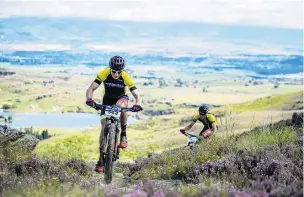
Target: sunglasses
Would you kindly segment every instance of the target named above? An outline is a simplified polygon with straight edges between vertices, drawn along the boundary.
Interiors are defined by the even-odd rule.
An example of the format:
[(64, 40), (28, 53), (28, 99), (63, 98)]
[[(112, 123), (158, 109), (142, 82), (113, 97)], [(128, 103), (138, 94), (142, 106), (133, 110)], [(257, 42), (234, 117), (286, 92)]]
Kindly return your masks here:
[(121, 71), (112, 70), (110, 71), (114, 74), (121, 74), (123, 72)]
[(206, 113), (198, 113), (202, 116), (206, 115)]

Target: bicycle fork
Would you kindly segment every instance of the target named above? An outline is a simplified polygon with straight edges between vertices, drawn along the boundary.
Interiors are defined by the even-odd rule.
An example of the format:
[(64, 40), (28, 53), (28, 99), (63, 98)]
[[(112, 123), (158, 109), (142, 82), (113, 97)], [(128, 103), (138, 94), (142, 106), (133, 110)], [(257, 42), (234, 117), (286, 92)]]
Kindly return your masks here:
[(104, 130), (103, 131), (102, 139), (101, 140), (100, 155), (100, 160), (99, 162), (103, 165), (105, 164), (105, 160), (106, 156), (105, 148), (107, 140), (108, 128), (109, 124), (108, 126), (108, 122), (105, 126)]
[(117, 123), (114, 125), (116, 126), (115, 139), (114, 153), (113, 157), (113, 161), (117, 161), (115, 160), (119, 159), (119, 150), (120, 150), (118, 146), (119, 146), (118, 143), (118, 139), (119, 141), (118, 137), (120, 132), (119, 133), (119, 129)]
[[(102, 140), (101, 145), (100, 158), (100, 162), (102, 162), (103, 166), (105, 163), (105, 159), (107, 155), (106, 151), (105, 150), (108, 134), (108, 128), (110, 127), (111, 123), (111, 121), (108, 121), (106, 125), (103, 132)], [(120, 132), (116, 121), (115, 123), (116, 130), (115, 135), (115, 143), (114, 150), (113, 161), (117, 161), (115, 160), (119, 159), (119, 150), (120, 150), (118, 146), (118, 137)]]

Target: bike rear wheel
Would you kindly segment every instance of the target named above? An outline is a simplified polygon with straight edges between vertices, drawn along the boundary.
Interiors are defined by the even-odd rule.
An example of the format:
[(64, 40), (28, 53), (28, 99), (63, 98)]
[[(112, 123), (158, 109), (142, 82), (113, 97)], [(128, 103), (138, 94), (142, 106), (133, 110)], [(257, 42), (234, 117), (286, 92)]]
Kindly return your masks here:
[(108, 128), (108, 135), (107, 139), (108, 139), (106, 154), (105, 162), (105, 166), (104, 173), (105, 171), (104, 179), (107, 184), (111, 183), (113, 174), (113, 158), (114, 150), (115, 136), (116, 128), (114, 123), (111, 123), (109, 127)]

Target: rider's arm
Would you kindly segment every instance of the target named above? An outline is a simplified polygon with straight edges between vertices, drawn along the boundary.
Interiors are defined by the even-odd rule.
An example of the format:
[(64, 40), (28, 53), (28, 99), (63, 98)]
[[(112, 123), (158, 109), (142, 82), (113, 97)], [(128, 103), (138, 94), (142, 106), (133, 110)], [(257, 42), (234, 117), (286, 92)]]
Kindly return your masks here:
[(124, 71), (122, 72), (122, 76), (124, 80), (125, 85), (129, 88), (131, 93), (135, 99), (136, 101), (135, 100), (135, 105), (141, 105), (142, 100), (138, 90), (135, 85), (135, 84), (130, 76)]
[(142, 100), (140, 95), (138, 89), (133, 89), (135, 90), (131, 91), (132, 94), (135, 99), (135, 105), (141, 105)]
[(212, 124), (212, 131), (215, 132), (217, 131), (217, 126), (214, 121)]
[(191, 123), (183, 129), (186, 131), (192, 128), (195, 123), (196, 122), (191, 122)]
[(199, 114), (197, 114), (193, 116), (192, 121), (189, 125), (184, 128), (185, 132), (186, 131), (192, 128), (195, 123), (196, 123), (199, 118)]
[(98, 88), (100, 84), (99, 84), (94, 81), (87, 90), (86, 93), (86, 99), (92, 98), (93, 96), (93, 92)]
[(106, 68), (102, 70), (97, 74), (97, 75), (95, 80), (94, 81), (87, 90), (86, 93), (86, 97), (87, 99), (90, 98), (92, 99), (93, 93), (107, 77), (110, 73), (110, 68)]
[(212, 131), (215, 131), (213, 132), (217, 131), (217, 127), (218, 123), (214, 115), (210, 114), (207, 114), (207, 117), (210, 122), (211, 122), (212, 126)]

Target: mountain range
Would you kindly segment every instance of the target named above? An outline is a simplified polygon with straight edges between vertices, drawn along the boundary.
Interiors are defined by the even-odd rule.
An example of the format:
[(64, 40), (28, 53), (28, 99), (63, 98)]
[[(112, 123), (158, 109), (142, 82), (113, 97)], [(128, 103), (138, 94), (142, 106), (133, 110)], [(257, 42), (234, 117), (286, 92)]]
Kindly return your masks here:
[(123, 55), (129, 64), (143, 65), (148, 64), (153, 65), (209, 67), (215, 69), (226, 69), (231, 68), (254, 71), (259, 74), (267, 75), (274, 74), (289, 74), (303, 72), (302, 37), (302, 31), (298, 29), (274, 28), (247, 26), (238, 26), (188, 22), (142, 22), (98, 20), (79, 18), (55, 18), (19, 17), (0, 19), (0, 62), (21, 65), (38, 65), (45, 64), (97, 66), (106, 63), (111, 55)]

